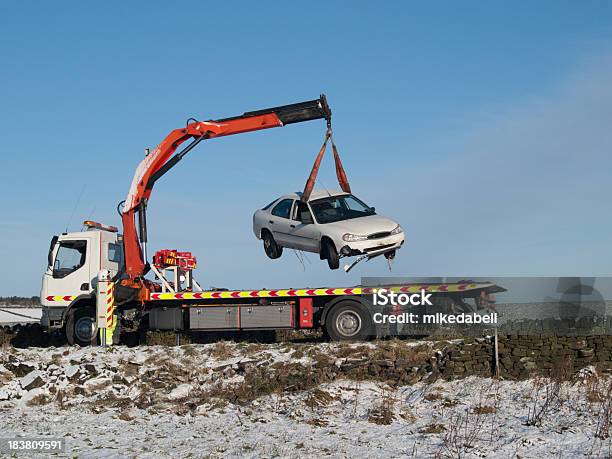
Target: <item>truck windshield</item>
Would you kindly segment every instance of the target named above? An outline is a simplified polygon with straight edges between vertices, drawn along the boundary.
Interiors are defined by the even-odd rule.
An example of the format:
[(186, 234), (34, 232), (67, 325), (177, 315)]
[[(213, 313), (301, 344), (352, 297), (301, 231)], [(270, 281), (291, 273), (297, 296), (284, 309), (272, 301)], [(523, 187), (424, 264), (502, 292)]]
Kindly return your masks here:
[(62, 241), (58, 249), (53, 266), (53, 278), (63, 278), (82, 267), (85, 263), (86, 258), (87, 240), (74, 240), (72, 241)]
[(372, 215), (375, 215), (375, 211), (353, 195), (342, 195), (340, 196), (332, 196), (312, 201), (310, 201), (310, 206), (318, 223), (324, 224)]

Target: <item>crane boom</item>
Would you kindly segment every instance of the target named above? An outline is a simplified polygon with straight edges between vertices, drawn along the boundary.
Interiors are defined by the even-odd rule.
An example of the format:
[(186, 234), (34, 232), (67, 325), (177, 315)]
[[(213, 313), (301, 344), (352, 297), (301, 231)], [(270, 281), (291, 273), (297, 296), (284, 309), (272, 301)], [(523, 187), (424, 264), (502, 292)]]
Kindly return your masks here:
[[(155, 182), (176, 164), (202, 140), (218, 137), (283, 126), (289, 124), (324, 118), (330, 123), (331, 115), (325, 96), (321, 95), (319, 99), (244, 113), (238, 116), (215, 120), (189, 122), (185, 128), (174, 130), (151, 152), (138, 165), (122, 210), (126, 272), (130, 280), (141, 278), (146, 272), (146, 245), (147, 241), (146, 218), (146, 208)], [(189, 139), (193, 139), (183, 150), (175, 154), (179, 146)], [(136, 217), (138, 213), (139, 234), (136, 229)]]

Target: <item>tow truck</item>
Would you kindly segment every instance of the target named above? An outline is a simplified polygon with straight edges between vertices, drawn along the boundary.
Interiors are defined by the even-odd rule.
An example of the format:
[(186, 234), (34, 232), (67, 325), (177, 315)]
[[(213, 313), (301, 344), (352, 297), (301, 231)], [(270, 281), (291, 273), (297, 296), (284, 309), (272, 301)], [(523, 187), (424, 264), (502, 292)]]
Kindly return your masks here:
[[(48, 254), (48, 263), (42, 279), (41, 298), (42, 312), (41, 325), (48, 331), (62, 331), (70, 344), (85, 346), (98, 343), (100, 273), (113, 288), (113, 305), (109, 309), (113, 325), (112, 340), (119, 343), (122, 330), (167, 330), (179, 333), (193, 331), (229, 331), (303, 329), (322, 328), (328, 337), (334, 340), (361, 340), (373, 335), (372, 312), (372, 298), (375, 288), (370, 286), (308, 288), (283, 288), (254, 290), (202, 289), (192, 274), (198, 263), (192, 253), (175, 250), (158, 251), (149, 263), (147, 253), (148, 234), (146, 214), (154, 184), (203, 140), (325, 118), (330, 134), (331, 112), (325, 96), (321, 95), (318, 99), (255, 111), (228, 118), (205, 121), (189, 119), (185, 127), (172, 130), (153, 151), (148, 151), (136, 170), (126, 199), (118, 206), (123, 228), (122, 233), (115, 227), (88, 220), (84, 222), (84, 231), (63, 233), (52, 237)], [(465, 305), (472, 298), (478, 308), (491, 302), (493, 293), (503, 290), (494, 283), (466, 282), (457, 283), (407, 284), (384, 286), (393, 291), (404, 293), (430, 292), (433, 299), (451, 307)], [(347, 181), (340, 166), (339, 181)], [(176, 152), (185, 141), (190, 141), (182, 150)]]

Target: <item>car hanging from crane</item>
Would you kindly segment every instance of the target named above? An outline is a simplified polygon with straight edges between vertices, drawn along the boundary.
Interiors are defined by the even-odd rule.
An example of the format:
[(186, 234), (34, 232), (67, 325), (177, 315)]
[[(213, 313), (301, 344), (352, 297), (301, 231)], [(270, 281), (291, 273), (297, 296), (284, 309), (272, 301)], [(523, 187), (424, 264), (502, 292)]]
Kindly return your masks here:
[(253, 217), (253, 230), (256, 237), (262, 240), (266, 255), (274, 260), (282, 255), (283, 248), (287, 248), (319, 254), (322, 260), (326, 259), (330, 269), (338, 269), (340, 257), (359, 256), (355, 262), (344, 267), (345, 271), (349, 271), (359, 261), (383, 255), (389, 260), (394, 259), (396, 251), (404, 244), (404, 234), (400, 225), (391, 219), (377, 214), (374, 207), (369, 206), (352, 194), (342, 191), (313, 190), (307, 203), (301, 200), (303, 193), (291, 193), (276, 199), (263, 208), (256, 211)]
[[(369, 206), (352, 194), (331, 130), (331, 112), (328, 111), (325, 139), (317, 155), (303, 192), (292, 193), (278, 198), (263, 208), (256, 211), (253, 217), (253, 230), (256, 237), (262, 240), (266, 255), (272, 259), (280, 258), (284, 247), (302, 251), (318, 253), (322, 261), (326, 259), (331, 270), (339, 269), (339, 258), (357, 256), (356, 260), (344, 266), (344, 270), (348, 273), (357, 263), (383, 255), (390, 262), (395, 258), (396, 252), (404, 243), (404, 235), (401, 227), (397, 222), (376, 213), (375, 208)], [(313, 190), (327, 143), (331, 140), (337, 178), (342, 191)]]

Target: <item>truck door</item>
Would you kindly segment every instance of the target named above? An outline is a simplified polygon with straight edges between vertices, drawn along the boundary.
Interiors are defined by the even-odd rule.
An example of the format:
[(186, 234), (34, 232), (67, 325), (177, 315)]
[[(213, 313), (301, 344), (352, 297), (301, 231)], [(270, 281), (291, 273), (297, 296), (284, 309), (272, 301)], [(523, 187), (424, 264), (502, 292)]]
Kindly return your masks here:
[(101, 245), (100, 249), (101, 259), (100, 268), (109, 270), (112, 278), (119, 272), (123, 265), (124, 260), (123, 257), (123, 247), (122, 240), (120, 240), (116, 233), (108, 232), (101, 232), (101, 239), (100, 237)]
[(60, 306), (69, 305), (77, 296), (89, 293), (91, 289), (91, 280), (90, 265), (92, 257), (92, 239), (82, 233), (82, 236), (77, 236), (73, 239), (64, 239), (57, 242), (51, 259), (52, 263), (46, 270), (43, 280), (43, 301), (49, 305)]

